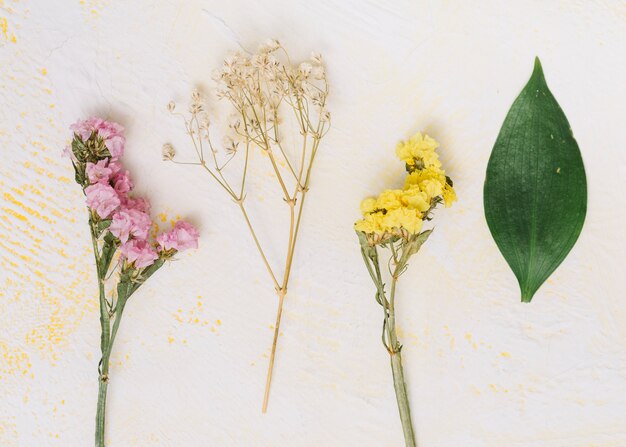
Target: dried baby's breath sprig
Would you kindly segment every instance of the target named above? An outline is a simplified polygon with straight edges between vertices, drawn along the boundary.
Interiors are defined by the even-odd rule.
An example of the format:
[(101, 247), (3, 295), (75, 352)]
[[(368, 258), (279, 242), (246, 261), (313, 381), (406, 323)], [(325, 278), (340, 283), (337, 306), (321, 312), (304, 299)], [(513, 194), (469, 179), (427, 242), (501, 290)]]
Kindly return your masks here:
[[(218, 84), (217, 97), (230, 103), (234, 111), (228, 122), (229, 134), (225, 137), (221, 148), (216, 146), (211, 136), (210, 127), (202, 95), (194, 90), (188, 115), (175, 112), (175, 105), (168, 105), (168, 111), (182, 117), (197, 158), (195, 161), (179, 161), (169, 157), (165, 158), (179, 164), (197, 165), (206, 171), (211, 177), (233, 200), (240, 209), (278, 297), (278, 308), (262, 409), (264, 413), (267, 408), (273, 368), (284, 300), (287, 292), (304, 203), (309, 189), (312, 167), (321, 141), (330, 128), (330, 114), (326, 109), (329, 87), (321, 56), (315, 53), (310, 60), (294, 64), (283, 46), (276, 40), (269, 40), (254, 54), (233, 53), (225, 59), (222, 67), (211, 76)], [(245, 201), (250, 163), (250, 155), (252, 150), (258, 150), (265, 154), (278, 184), (282, 201), (289, 210), (289, 231), (287, 235), (287, 251), (281, 278), (267, 258), (248, 214)], [(297, 135), (294, 142), (287, 135)]]
[[(397, 401), (407, 447), (415, 447), (415, 440), (401, 359), (402, 346), (397, 338), (396, 327), (395, 296), (398, 279), (407, 271), (409, 259), (418, 251), (432, 233), (431, 229), (423, 230), (423, 223), (432, 219), (431, 213), (442, 202), (447, 208), (457, 199), (451, 179), (445, 175), (436, 151), (438, 143), (428, 136), (418, 133), (405, 142), (398, 143), (396, 154), (405, 164), (407, 174), (403, 189), (385, 190), (377, 197), (366, 198), (361, 204), (362, 218), (354, 224), (360, 242), (362, 255), (369, 274), (376, 287), (375, 300), (382, 306), (384, 314), (382, 334), (382, 342), (390, 356)], [(389, 293), (385, 290), (383, 275), (386, 266), (391, 280), (391, 287)], [(388, 250), (389, 259), (381, 265), (379, 250)]]

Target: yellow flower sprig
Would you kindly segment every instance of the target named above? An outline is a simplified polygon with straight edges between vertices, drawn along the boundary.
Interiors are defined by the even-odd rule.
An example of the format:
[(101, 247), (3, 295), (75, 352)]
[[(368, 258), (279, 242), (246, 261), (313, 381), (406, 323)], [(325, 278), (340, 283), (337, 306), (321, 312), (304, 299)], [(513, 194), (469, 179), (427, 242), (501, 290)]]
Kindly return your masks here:
[(403, 189), (386, 189), (377, 197), (366, 198), (361, 204), (361, 211), (364, 217), (355, 223), (355, 230), (368, 234), (380, 236), (387, 235), (418, 234), (422, 228), (424, 220), (428, 220), (430, 212), (434, 209), (437, 204), (443, 202), (447, 208), (456, 200), (456, 195), (451, 179), (446, 176), (436, 151), (439, 145), (433, 138), (418, 132), (407, 141), (398, 143), (396, 150), (396, 154), (400, 160), (405, 162), (408, 174)]
[[(384, 313), (382, 341), (390, 357), (396, 395), (406, 446), (411, 447), (416, 446), (402, 366), (401, 353), (402, 346), (398, 339), (396, 327), (395, 296), (398, 278), (406, 271), (410, 257), (419, 251), (433, 230), (423, 230), (423, 223), (432, 219), (431, 213), (441, 202), (448, 208), (457, 199), (452, 180), (443, 171), (436, 149), (440, 146), (433, 138), (417, 133), (407, 141), (399, 143), (396, 149), (396, 156), (405, 163), (407, 175), (402, 189), (387, 189), (376, 197), (366, 198), (361, 204), (362, 218), (355, 223), (355, 229), (359, 238), (363, 259), (376, 288), (375, 300), (382, 306)], [(384, 267), (388, 268), (391, 279), (390, 292), (386, 291), (383, 276)], [(389, 261), (381, 264), (378, 249), (389, 249)]]

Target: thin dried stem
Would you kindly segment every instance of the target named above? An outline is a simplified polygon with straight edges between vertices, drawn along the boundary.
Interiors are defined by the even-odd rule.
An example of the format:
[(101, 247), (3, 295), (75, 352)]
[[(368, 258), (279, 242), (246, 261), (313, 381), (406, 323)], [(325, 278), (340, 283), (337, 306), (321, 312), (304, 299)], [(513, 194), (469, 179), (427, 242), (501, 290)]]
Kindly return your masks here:
[[(253, 55), (236, 54), (226, 59), (216, 78), (219, 84), (218, 97), (229, 101), (236, 113), (230, 123), (231, 135), (225, 138), (224, 148), (229, 155), (220, 163), (222, 156), (212, 143), (201, 97), (198, 92), (192, 93), (191, 118), (173, 112), (175, 106), (172, 102), (168, 107), (173, 114), (183, 116), (186, 132), (192, 140), (194, 149), (199, 160), (198, 165), (202, 166), (238, 205), (257, 249), (268, 272), (278, 297), (278, 305), (262, 409), (267, 410), (283, 307), (288, 288), (302, 216), (305, 199), (308, 192), (312, 166), (321, 140), (328, 128), (330, 116), (325, 107), (328, 93), (328, 84), (320, 56), (313, 55), (310, 60), (294, 67), (285, 49), (277, 41), (272, 41)], [(250, 160), (250, 152), (255, 146), (267, 155), (272, 171), (281, 191), (282, 199), (289, 209), (289, 231), (287, 237), (287, 248), (281, 281), (277, 275), (266, 255), (244, 204)], [(289, 116), (293, 117), (300, 136), (299, 156), (291, 158), (285, 147), (281, 129), (285, 125), (282, 120), (283, 109), (291, 109)], [(239, 185), (237, 193), (225, 174), (225, 169), (234, 167), (233, 161), (242, 142), (245, 147), (243, 163), (239, 163), (240, 168), (238, 180), (232, 184)], [(204, 157), (202, 139), (206, 139), (212, 154), (209, 167)], [(163, 159), (172, 159), (174, 155), (170, 146)]]

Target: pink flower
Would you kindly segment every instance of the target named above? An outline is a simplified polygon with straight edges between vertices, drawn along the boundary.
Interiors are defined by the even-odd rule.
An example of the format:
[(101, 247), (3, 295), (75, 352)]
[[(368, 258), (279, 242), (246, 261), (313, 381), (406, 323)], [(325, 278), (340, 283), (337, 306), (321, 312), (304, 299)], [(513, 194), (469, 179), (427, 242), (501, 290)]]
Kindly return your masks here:
[(122, 170), (123, 167), (119, 161), (111, 159), (109, 162), (108, 167), (109, 168), (110, 168), (112, 172), (111, 176), (113, 176)]
[(86, 120), (80, 120), (70, 126), (74, 133), (80, 136), (83, 141), (87, 140), (95, 130), (103, 140), (113, 159), (119, 158), (123, 155), (125, 142), (125, 137), (123, 136), (124, 128), (117, 123), (106, 121), (96, 117), (93, 117)]
[(159, 256), (154, 249), (146, 240), (134, 239), (130, 239), (125, 244), (121, 245), (120, 250), (121, 256), (137, 268), (143, 268), (152, 265)]
[(98, 118), (93, 117), (85, 120), (80, 120), (70, 126), (70, 129), (76, 134), (80, 136), (83, 141), (87, 140), (91, 135), (95, 131), (102, 120)]
[(101, 121), (98, 127), (98, 134), (105, 140), (105, 144), (109, 150), (113, 158), (119, 158), (123, 155), (125, 142), (125, 138), (123, 135), (124, 130), (123, 126), (113, 122)]
[(85, 188), (86, 202), (88, 207), (96, 211), (100, 218), (105, 219), (117, 208), (118, 208), (121, 202), (115, 190), (109, 185), (105, 183), (96, 183)]
[(146, 213), (137, 209), (129, 208), (119, 208), (113, 215), (112, 221), (109, 227), (109, 231), (123, 243), (128, 241), (130, 236), (132, 236), (136, 239), (146, 240), (148, 236), (148, 233), (152, 225), (150, 216)]
[(118, 193), (118, 194), (123, 195), (131, 191), (134, 186), (132, 181), (128, 170), (119, 170), (119, 172), (113, 174), (111, 178), (111, 182), (114, 188)]
[(132, 198), (125, 196), (121, 198), (122, 203), (123, 207), (135, 209), (141, 211), (145, 213), (149, 213), (150, 209), (150, 204), (148, 200), (142, 197), (136, 198)]
[(160, 234), (157, 238), (157, 242), (162, 250), (168, 250), (173, 249), (178, 251), (182, 251), (191, 248), (198, 248), (198, 241), (199, 233), (195, 227), (189, 223), (184, 221), (178, 221), (171, 230)]
[(109, 179), (113, 173), (113, 171), (108, 165), (109, 159), (103, 159), (94, 164), (95, 163), (88, 162), (86, 165), (86, 173), (89, 180), (91, 184), (100, 182), (104, 182), (108, 183)]
[(73, 152), (71, 145), (67, 145), (62, 152), (62, 156), (70, 158), (72, 161), (76, 162), (77, 160)]

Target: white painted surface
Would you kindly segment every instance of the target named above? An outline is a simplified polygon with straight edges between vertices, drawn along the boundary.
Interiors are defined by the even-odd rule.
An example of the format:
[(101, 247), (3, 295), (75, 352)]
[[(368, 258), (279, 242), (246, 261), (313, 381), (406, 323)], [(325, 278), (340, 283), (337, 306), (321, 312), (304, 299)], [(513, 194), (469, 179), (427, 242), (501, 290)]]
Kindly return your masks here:
[[(160, 271), (130, 302), (115, 349), (108, 409), (109, 446), (402, 446), (387, 355), (380, 343), (381, 316), (351, 228), (362, 196), (399, 184), (402, 167), (392, 154), (396, 141), (422, 128), (442, 143), (442, 159), (458, 190), (459, 203), (436, 216), (436, 231), (401, 282), (399, 313), (409, 391), (420, 447), (626, 447), (626, 282), (624, 278), (626, 207), (623, 183), (626, 173), (624, 118), (626, 114), (626, 7), (622, 1), (427, 2), (339, 1), (66, 1), (0, 0), (0, 18), (6, 18), (6, 32), (0, 33), (0, 446), (83, 446), (92, 444), (96, 394), (99, 328), (92, 261), (82, 200), (67, 159), (58, 158), (70, 135), (66, 127), (78, 118), (100, 113), (127, 126), (127, 156), (139, 192), (149, 194), (154, 211), (189, 217), (201, 227), (201, 247)], [(181, 149), (186, 142), (180, 125), (164, 111), (169, 99), (184, 101), (194, 84), (211, 88), (210, 74), (230, 48), (252, 48), (267, 37), (280, 38), (297, 58), (317, 49), (325, 55), (332, 88), (333, 129), (324, 142), (315, 171), (285, 315), (269, 414), (259, 413), (276, 301), (237, 210), (203, 174), (161, 162), (160, 144), (171, 140)], [(565, 262), (528, 305), (520, 304), (515, 281), (487, 231), (482, 208), (482, 184), (488, 156), (507, 109), (530, 75), (535, 54), (541, 57), (549, 84), (570, 120), (585, 160), (589, 186), (589, 210), (582, 236)], [(284, 210), (279, 200), (258, 192), (252, 209), (263, 218)], [(265, 219), (262, 236), (271, 238), (276, 227)], [(277, 245), (269, 254), (276, 263), (282, 253)]]

